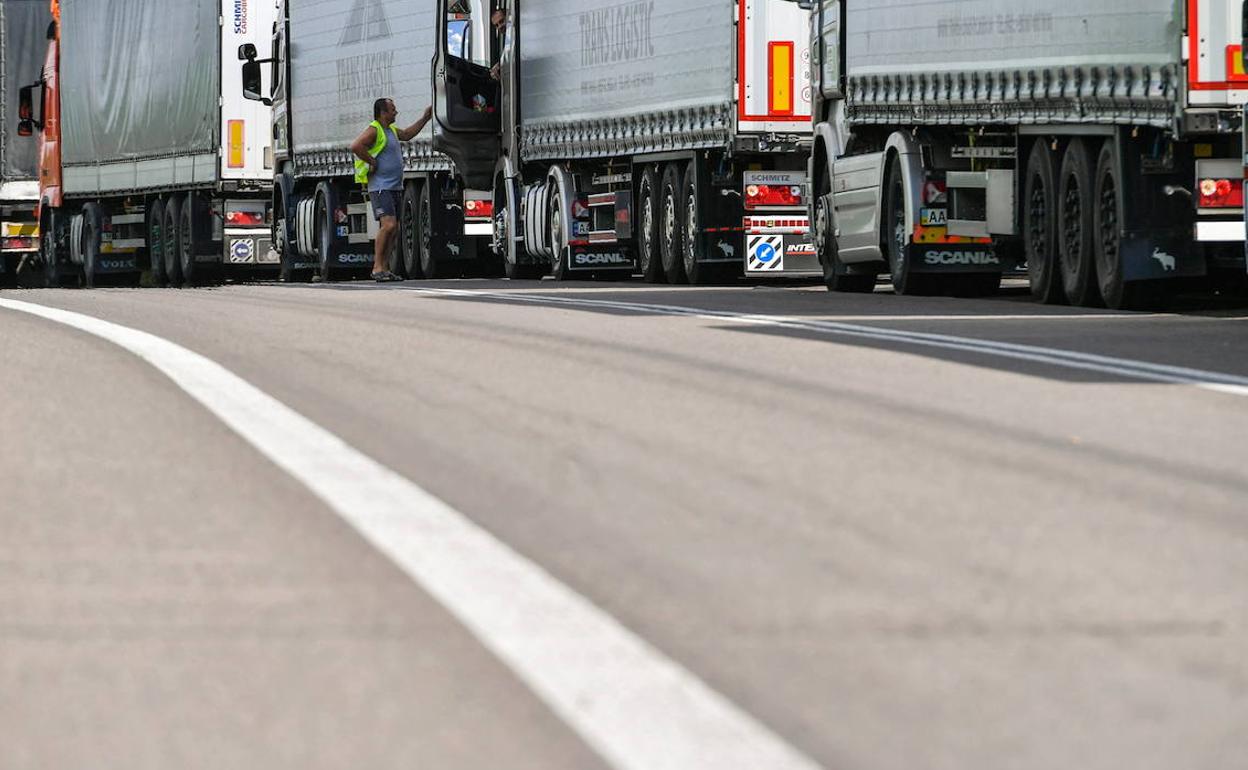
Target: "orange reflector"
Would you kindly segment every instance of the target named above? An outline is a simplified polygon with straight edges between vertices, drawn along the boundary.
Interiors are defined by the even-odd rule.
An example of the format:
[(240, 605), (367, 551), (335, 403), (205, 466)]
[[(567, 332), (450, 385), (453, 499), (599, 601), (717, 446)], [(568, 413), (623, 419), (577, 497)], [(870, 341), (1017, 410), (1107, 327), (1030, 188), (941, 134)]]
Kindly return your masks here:
[(229, 120), (228, 125), (228, 159), (227, 164), (229, 168), (243, 168), (245, 164), (245, 122), (241, 120)]
[(792, 115), (794, 111), (794, 44), (790, 42), (771, 42), (769, 46), (769, 113), (773, 115)]
[(1243, 54), (1243, 49), (1241, 45), (1232, 45), (1227, 47), (1227, 81), (1238, 83), (1248, 82), (1248, 73), (1245, 69)]

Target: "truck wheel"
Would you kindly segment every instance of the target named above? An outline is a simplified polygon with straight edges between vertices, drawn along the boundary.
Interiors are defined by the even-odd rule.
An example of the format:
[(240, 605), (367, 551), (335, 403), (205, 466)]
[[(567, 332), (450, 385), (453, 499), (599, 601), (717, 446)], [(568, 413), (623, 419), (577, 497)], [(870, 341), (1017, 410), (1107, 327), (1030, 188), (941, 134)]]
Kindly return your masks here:
[(682, 193), (685, 214), (683, 231), (684, 235), (682, 253), (684, 272), (690, 284), (699, 285), (707, 283), (711, 280), (712, 268), (701, 260), (698, 246), (701, 226), (699, 193), (697, 187), (697, 174), (696, 161), (691, 161), (686, 167), (683, 180)]
[(163, 250), (163, 202), (160, 198), (156, 198), (148, 205), (147, 216), (147, 244), (152, 286), (163, 287), (167, 285), (168, 280), (165, 266)]
[(1023, 214), (1023, 227), (1025, 246), (1025, 257), (1028, 267), (1031, 294), (1036, 301), (1046, 304), (1065, 304), (1058, 251), (1057, 226), (1057, 191), (1054, 153), (1046, 141), (1040, 139), (1033, 144), (1027, 166), (1024, 191)]
[(550, 188), (548, 215), (551, 248), (553, 252), (551, 274), (556, 281), (564, 281), (570, 277), (570, 268), (567, 244), (568, 238), (568, 229), (565, 213), (567, 208), (564, 204), (563, 194), (558, 185), (551, 181), (547, 183)]
[(685, 273), (685, 265), (682, 252), (684, 243), (683, 220), (682, 207), (680, 203), (683, 181), (680, 167), (674, 163), (669, 163), (664, 170), (660, 190), (660, 245), (663, 267), (669, 283), (677, 285), (687, 283), (688, 279)]
[(854, 293), (874, 293), (877, 277), (874, 273), (849, 274), (844, 265), (839, 259), (839, 248), (835, 237), (834, 216), (830, 200), (831, 194), (830, 178), (823, 172), (818, 185), (818, 196), (815, 202), (815, 210), (814, 235), (818, 258), (823, 271), (824, 284), (831, 292)]
[(317, 187), (314, 201), (312, 225), (315, 239), (315, 248), (318, 258), (320, 280), (324, 282), (329, 282), (333, 280), (337, 272), (331, 258), (334, 233), (334, 225), (332, 219), (332, 209), (330, 198), (332, 191), (327, 182), (321, 182)]
[(432, 249), (432, 229), (433, 225), (431, 184), (427, 183), (421, 186), (417, 216), (416, 234), (418, 247), (420, 273), (426, 280), (433, 280), (445, 277), (445, 268)]
[(59, 257), (57, 250), (57, 228), (59, 224), (55, 210), (49, 207), (46, 215), (40, 223), (40, 241), (44, 272), (44, 282), (47, 288), (59, 288), (61, 284), (61, 273)]
[(179, 200), (175, 195), (164, 198), (163, 206), (162, 229), (163, 255), (169, 286), (180, 287), (183, 282), (181, 270), (181, 261), (179, 256), (180, 240), (179, 230), (181, 221)]
[(83, 258), (83, 287), (90, 289), (96, 286), (96, 269), (99, 259), (101, 241), (100, 237), (102, 225), (102, 212), (98, 204), (89, 203), (84, 206), (82, 214), (81, 251)]
[(1119, 218), (1120, 206), (1124, 204), (1117, 168), (1115, 146), (1113, 142), (1106, 142), (1100, 154), (1095, 175), (1095, 206), (1094, 210), (1095, 262), (1100, 294), (1106, 306), (1115, 310), (1140, 310), (1155, 309), (1164, 303), (1164, 281), (1125, 282), (1120, 250), (1121, 236)]
[(906, 214), (904, 180), (900, 160), (894, 157), (889, 163), (884, 192), (884, 216), (882, 221), (886, 242), (886, 254), (890, 270), (891, 281), (896, 294), (908, 296), (933, 294), (937, 282), (933, 276), (913, 274), (908, 253), (908, 234), (911, 228)]
[(1094, 248), (1094, 196), (1093, 175), (1088, 150), (1084, 140), (1077, 138), (1071, 141), (1065, 152), (1061, 168), (1059, 187), (1059, 250), (1063, 291), (1072, 304), (1085, 307), (1098, 306), (1100, 297), (1096, 278)]
[(400, 230), (399, 247), (396, 251), (399, 256), (394, 267), (401, 267), (401, 271), (391, 270), (407, 278), (416, 279), (423, 278), (421, 248), (422, 238), (419, 229), (419, 195), (415, 183), (408, 183), (405, 188), (400, 211)]
[(660, 242), (659, 218), (660, 204), (660, 183), (657, 167), (648, 164), (642, 174), (638, 195), (638, 220), (639, 224), (638, 241), (638, 251), (639, 267), (643, 280), (648, 283), (660, 283), (664, 278), (663, 265)]
[(196, 202), (194, 193), (189, 193), (181, 205), (179, 213), (178, 250), (177, 257), (181, 265), (182, 279), (185, 285), (193, 286), (199, 277), (195, 260), (196, 250), (194, 227), (194, 217)]

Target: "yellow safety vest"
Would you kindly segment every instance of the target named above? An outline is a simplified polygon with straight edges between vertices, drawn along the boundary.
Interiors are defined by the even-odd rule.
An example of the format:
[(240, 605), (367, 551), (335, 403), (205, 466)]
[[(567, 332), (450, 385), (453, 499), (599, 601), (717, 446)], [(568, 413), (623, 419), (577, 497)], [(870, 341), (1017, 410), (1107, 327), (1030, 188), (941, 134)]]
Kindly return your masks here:
[[(376, 129), (377, 138), (369, 153), (370, 157), (377, 158), (385, 148), (388, 142), (388, 133), (378, 121), (374, 121), (368, 124)], [(354, 162), (355, 174), (355, 182), (366, 186), (369, 181), (370, 166), (364, 161), (356, 158)]]

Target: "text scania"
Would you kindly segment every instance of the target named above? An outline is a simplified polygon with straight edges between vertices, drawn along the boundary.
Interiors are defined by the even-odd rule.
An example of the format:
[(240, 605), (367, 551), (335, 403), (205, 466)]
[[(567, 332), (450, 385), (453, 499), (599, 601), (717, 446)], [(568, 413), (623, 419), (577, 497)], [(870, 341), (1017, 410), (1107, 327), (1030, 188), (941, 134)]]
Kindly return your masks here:
[(234, 30), (235, 34), (246, 34), (248, 31), (248, 0), (233, 0), (233, 8)]
[(1000, 259), (991, 252), (938, 251), (926, 251), (925, 256), (925, 264), (930, 265), (1001, 265)]
[(652, 24), (655, 2), (651, 0), (642, 0), (584, 12), (579, 15), (583, 67), (631, 61), (655, 55)]

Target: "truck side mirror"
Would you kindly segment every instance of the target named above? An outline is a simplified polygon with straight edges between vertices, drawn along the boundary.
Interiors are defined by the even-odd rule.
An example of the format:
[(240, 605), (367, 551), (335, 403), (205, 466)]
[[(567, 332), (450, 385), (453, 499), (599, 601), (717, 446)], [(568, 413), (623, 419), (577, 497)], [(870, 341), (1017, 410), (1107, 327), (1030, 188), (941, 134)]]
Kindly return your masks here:
[(33, 89), (42, 85), (38, 84), (19, 88), (18, 120), (18, 135), (24, 137), (32, 136), (36, 128), (42, 129), (42, 122), (34, 120), (33, 105)]
[(252, 59), (242, 63), (243, 97), (248, 100), (261, 102), (268, 106), (272, 106), (272, 100), (262, 95), (263, 81), (261, 63)]
[(238, 57), (240, 61), (253, 61), (257, 59), (258, 55), (255, 45), (251, 43), (244, 43), (239, 46), (238, 53)]

